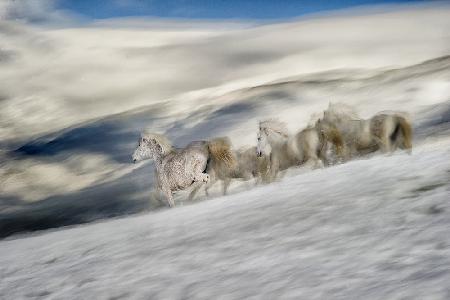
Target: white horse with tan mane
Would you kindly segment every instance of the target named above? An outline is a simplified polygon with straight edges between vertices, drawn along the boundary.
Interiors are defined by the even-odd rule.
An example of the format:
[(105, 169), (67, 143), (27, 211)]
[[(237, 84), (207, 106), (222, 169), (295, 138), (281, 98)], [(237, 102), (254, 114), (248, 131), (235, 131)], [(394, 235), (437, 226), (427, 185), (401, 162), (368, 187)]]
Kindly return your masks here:
[(275, 120), (267, 120), (259, 123), (259, 130), (257, 138), (257, 149), (258, 155), (265, 155), (269, 156), (269, 176), (270, 180), (275, 180), (278, 172), (294, 166), (304, 165), (308, 165), (314, 168), (323, 167), (326, 160), (324, 149), (324, 145), (329, 142), (336, 146), (339, 153), (342, 148), (342, 140), (337, 130), (333, 130), (332, 126), (321, 130), (315, 127), (307, 127), (294, 135), (290, 135), (288, 131), (285, 123)]
[(394, 151), (398, 148), (411, 152), (412, 146), (412, 126), (405, 113), (397, 112), (379, 112), (369, 119), (364, 119), (360, 118), (353, 108), (348, 105), (340, 103), (330, 104), (324, 112), (323, 118), (317, 121), (316, 126), (326, 128), (329, 126), (334, 126), (340, 131), (344, 140), (347, 151), (349, 157), (365, 154), (380, 150), (385, 153), (390, 153)]
[[(232, 152), (236, 162), (236, 164), (231, 168), (220, 161), (212, 161), (208, 166), (206, 171), (210, 176), (210, 180), (205, 186), (205, 193), (208, 197), (209, 195), (208, 189), (218, 181), (222, 181), (222, 192), (225, 196), (233, 178), (234, 179), (244, 181), (248, 181), (255, 178), (255, 185), (261, 182), (267, 182), (268, 158), (263, 156), (259, 157), (257, 154), (257, 150), (256, 145), (252, 147), (244, 147), (236, 151)], [(191, 201), (201, 186), (199, 185), (193, 189), (189, 197)]]
[(231, 169), (236, 164), (235, 159), (231, 151), (231, 146), (227, 138), (219, 138), (208, 141), (200, 141), (192, 142), (182, 149), (174, 149), (166, 137), (162, 135), (150, 132), (146, 130), (142, 134), (137, 148), (132, 156), (133, 161), (136, 162), (147, 159), (153, 159), (155, 163), (155, 170), (157, 190), (164, 194), (170, 207), (174, 207), (173, 192), (186, 189), (196, 182), (201, 182), (208, 183), (210, 176), (205, 171), (211, 163), (220, 163), (224, 166)]

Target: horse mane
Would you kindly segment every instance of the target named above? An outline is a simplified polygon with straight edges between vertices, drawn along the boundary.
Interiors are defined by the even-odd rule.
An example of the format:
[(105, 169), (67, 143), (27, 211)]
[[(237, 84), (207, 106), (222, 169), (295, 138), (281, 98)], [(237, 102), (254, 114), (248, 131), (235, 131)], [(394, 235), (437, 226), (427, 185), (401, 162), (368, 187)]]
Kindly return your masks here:
[(325, 111), (328, 114), (338, 119), (357, 120), (361, 119), (356, 111), (354, 107), (347, 104), (341, 103), (330, 103), (328, 107)]
[(145, 129), (142, 135), (143, 138), (152, 139), (158, 144), (161, 146), (162, 150), (162, 155), (166, 155), (174, 151), (174, 149), (171, 143), (164, 135), (156, 133), (150, 131), (150, 129)]
[(278, 134), (286, 137), (289, 136), (289, 132), (285, 123), (275, 119), (268, 119), (270, 120), (260, 121), (259, 124), (260, 130), (264, 130), (268, 129)]
[(322, 113), (318, 113), (316, 112), (311, 115), (309, 120), (307, 124), (307, 128), (311, 128), (315, 126), (317, 126), (316, 125), (318, 121), (323, 119), (323, 111)]

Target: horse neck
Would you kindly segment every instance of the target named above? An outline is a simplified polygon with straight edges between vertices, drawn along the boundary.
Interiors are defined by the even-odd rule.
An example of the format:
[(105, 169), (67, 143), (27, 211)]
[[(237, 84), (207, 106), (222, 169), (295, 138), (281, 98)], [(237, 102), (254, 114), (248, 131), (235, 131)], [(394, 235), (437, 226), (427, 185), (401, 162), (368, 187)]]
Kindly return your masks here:
[(274, 134), (267, 136), (268, 141), (270, 145), (273, 149), (280, 149), (287, 143), (288, 139), (288, 138), (276, 133), (277, 134)]
[(165, 156), (162, 154), (160, 153), (158, 153), (154, 155), (154, 160), (156, 169), (159, 170), (161, 169), (163, 160)]
[(290, 154), (289, 149), (289, 143), (287, 139), (282, 143), (278, 144), (277, 146), (272, 148), (272, 153), (271, 151), (270, 159), (274, 159), (278, 162), (278, 166), (279, 170), (284, 170), (288, 168), (293, 165), (293, 160)]

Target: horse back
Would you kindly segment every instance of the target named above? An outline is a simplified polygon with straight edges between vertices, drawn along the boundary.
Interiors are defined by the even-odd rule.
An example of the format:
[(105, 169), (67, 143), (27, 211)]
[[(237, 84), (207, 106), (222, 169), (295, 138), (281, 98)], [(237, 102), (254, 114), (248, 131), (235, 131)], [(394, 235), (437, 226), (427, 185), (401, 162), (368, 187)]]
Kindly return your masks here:
[(182, 190), (193, 184), (193, 176), (196, 168), (200, 167), (201, 168), (206, 169), (208, 155), (207, 142), (198, 141), (196, 142), (192, 142), (182, 149), (178, 149), (167, 155), (164, 159), (164, 174), (161, 174), (168, 182), (172, 190)]
[(182, 152), (187, 153), (201, 153), (208, 157), (208, 142), (204, 141), (192, 141), (194, 142), (190, 142), (186, 147), (182, 149)]

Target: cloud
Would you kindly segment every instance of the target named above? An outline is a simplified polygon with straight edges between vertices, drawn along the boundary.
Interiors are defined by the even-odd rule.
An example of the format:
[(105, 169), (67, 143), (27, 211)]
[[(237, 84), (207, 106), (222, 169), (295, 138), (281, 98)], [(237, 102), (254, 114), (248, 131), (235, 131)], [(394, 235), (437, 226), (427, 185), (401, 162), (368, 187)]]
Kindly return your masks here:
[(64, 24), (72, 20), (74, 16), (65, 11), (56, 8), (56, 0), (2, 0), (0, 3), (0, 21), (22, 21), (27, 23), (48, 24)]
[[(185, 93), (204, 91), (209, 95), (214, 92), (232, 90), (286, 77), (335, 69), (388, 67), (412, 64), (448, 53), (448, 47), (443, 41), (447, 38), (445, 30), (449, 26), (448, 9), (432, 8), (428, 9), (414, 9), (362, 16), (344, 16), (262, 26), (252, 28), (224, 30), (204, 23), (203, 27), (182, 28), (182, 22), (172, 22), (181, 26), (164, 28), (127, 28), (98, 26), (91, 24), (74, 28), (42, 30), (31, 24), (21, 26), (30, 30), (7, 36), (2, 34), (6, 29), (0, 25), (0, 36), (4, 45), (0, 52), (0, 82), (4, 83), (0, 96), (0, 139), (21, 139), (57, 130), (100, 117), (175, 98), (181, 99), (176, 109), (189, 107)], [(53, 1), (33, 1), (29, 0), (15, 6), (16, 14), (31, 19), (44, 18), (46, 9), (52, 10)]]

